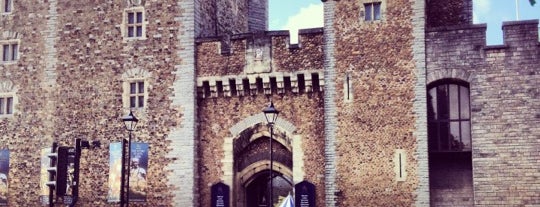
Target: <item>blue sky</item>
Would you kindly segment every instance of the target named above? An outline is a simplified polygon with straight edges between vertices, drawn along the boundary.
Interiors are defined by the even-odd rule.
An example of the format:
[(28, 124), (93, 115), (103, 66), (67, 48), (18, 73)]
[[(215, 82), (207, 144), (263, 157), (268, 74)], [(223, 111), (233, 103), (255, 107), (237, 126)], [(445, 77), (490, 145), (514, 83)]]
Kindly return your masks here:
[[(323, 23), (323, 8), (321, 0), (269, 0), (269, 30), (291, 30), (291, 41), (296, 42), (296, 30), (302, 28), (322, 27)], [(516, 4), (515, 0), (473, 0), (473, 10), (474, 23), (488, 23), (487, 44), (492, 45), (503, 44), (501, 26), (503, 21), (512, 21), (516, 20)], [(519, 16), (520, 20), (533, 19), (540, 19), (540, 1), (538, 0), (536, 6), (531, 6), (528, 0), (518, 0), (519, 8)]]

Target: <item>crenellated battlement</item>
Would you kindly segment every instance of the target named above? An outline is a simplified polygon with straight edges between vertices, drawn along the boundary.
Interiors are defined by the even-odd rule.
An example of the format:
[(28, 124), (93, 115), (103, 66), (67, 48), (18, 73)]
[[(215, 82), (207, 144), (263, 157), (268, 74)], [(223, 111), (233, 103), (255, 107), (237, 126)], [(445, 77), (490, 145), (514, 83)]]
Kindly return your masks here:
[(268, 94), (273, 92), (282, 93), (289, 91), (296, 93), (316, 91), (322, 91), (323, 65), (324, 56), (323, 49), (323, 32), (322, 28), (299, 30), (299, 44), (290, 44), (290, 31), (269, 31), (257, 33), (249, 33), (209, 38), (201, 38), (196, 40), (197, 46), (197, 85), (199, 94), (204, 98), (221, 96), (250, 95), (261, 93)]
[(518, 21), (504, 22), (502, 27), (503, 33), (503, 45), (486, 45), (486, 36), (487, 24), (464, 25), (437, 27), (426, 29), (426, 35), (428, 62), (437, 62), (442, 59), (446, 59), (447, 65), (450, 64), (462, 65), (467, 63), (464, 60), (474, 57), (481, 59), (488, 57), (494, 53), (503, 53), (519, 51), (530, 51), (537, 54), (540, 50), (538, 20), (528, 20), (524, 21)]

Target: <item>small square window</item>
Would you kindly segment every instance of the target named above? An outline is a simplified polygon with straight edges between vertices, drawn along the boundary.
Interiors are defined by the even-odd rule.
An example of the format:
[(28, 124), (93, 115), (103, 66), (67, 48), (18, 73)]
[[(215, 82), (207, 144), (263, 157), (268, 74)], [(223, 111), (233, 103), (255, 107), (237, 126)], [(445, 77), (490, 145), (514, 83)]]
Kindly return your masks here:
[(18, 53), (19, 47), (17, 43), (4, 43), (6, 44), (2, 44), (2, 62), (10, 62), (18, 60)]
[(365, 21), (371, 21), (380, 20), (382, 15), (381, 14), (381, 2), (371, 2), (373, 3), (368, 3), (364, 4), (365, 10)]
[(127, 33), (127, 37), (132, 38), (136, 38), (143, 37), (143, 25), (144, 15), (142, 11), (127, 11), (127, 21), (126, 25)]

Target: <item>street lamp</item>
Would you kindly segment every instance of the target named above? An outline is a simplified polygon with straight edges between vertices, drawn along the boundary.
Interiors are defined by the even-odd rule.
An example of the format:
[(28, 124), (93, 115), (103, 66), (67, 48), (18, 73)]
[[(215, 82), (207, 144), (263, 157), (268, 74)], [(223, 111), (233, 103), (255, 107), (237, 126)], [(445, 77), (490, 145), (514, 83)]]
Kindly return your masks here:
[(128, 173), (126, 178), (126, 153), (125, 155), (126, 147), (126, 141), (127, 140), (123, 139), (122, 146), (122, 160), (121, 179), (121, 183), (120, 202), (121, 206), (129, 206), (129, 185), (130, 175), (131, 151), (131, 145), (132, 133), (135, 129), (138, 122), (138, 120), (133, 114), (131, 110), (127, 116), (122, 117), (122, 121), (123, 121), (125, 125), (125, 129), (129, 132), (129, 138), (127, 141), (127, 167)]
[(263, 108), (263, 112), (267, 121), (268, 125), (270, 128), (270, 141), (269, 146), (270, 150), (270, 195), (269, 199), (270, 205), (268, 206), (273, 206), (273, 150), (272, 146), (273, 138), (273, 128), (279, 114), (279, 112), (274, 106), (272, 101), (271, 101), (269, 106), (264, 109)]

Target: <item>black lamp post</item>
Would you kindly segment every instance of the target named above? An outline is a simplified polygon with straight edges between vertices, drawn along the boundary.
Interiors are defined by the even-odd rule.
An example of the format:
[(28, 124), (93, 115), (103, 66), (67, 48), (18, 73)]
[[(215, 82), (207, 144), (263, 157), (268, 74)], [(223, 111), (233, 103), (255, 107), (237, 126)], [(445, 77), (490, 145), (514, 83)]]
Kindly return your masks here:
[[(124, 122), (126, 130), (129, 132), (129, 137), (127, 141), (127, 159), (126, 156), (126, 141), (127, 140), (123, 139), (122, 146), (122, 160), (121, 179), (121, 183), (120, 202), (121, 206), (129, 206), (129, 186), (130, 174), (131, 152), (131, 146), (132, 132), (135, 130), (138, 120), (133, 114), (131, 110), (128, 115), (123, 117), (122, 120)], [(126, 178), (126, 158), (127, 160), (127, 167), (128, 173)]]
[(267, 206), (272, 206), (273, 204), (273, 150), (272, 146), (273, 138), (273, 129), (279, 113), (279, 111), (274, 107), (273, 102), (270, 102), (270, 105), (264, 109), (263, 110), (265, 116), (269, 127), (270, 127), (270, 141), (269, 146), (270, 150), (270, 195), (269, 199), (270, 205)]

